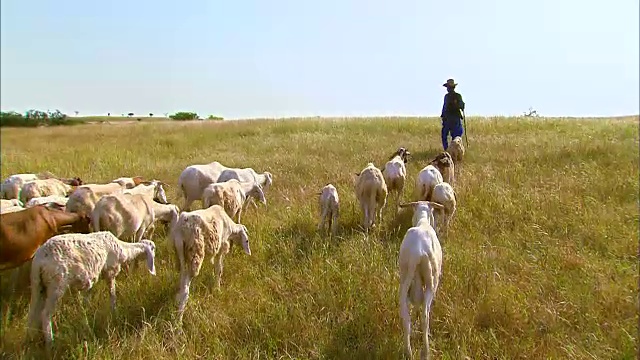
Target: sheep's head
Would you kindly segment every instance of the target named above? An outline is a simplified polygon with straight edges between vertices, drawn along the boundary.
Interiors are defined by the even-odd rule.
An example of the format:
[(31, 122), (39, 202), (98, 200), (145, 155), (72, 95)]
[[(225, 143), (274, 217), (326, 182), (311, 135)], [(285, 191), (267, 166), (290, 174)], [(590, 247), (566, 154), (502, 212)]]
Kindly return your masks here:
[(235, 230), (230, 237), (230, 240), (239, 244), (240, 244), (247, 255), (251, 255), (251, 249), (250, 251), (248, 232), (246, 226), (241, 224), (237, 224)]
[(264, 190), (266, 190), (272, 185), (273, 181), (273, 175), (269, 172), (264, 172), (263, 174), (265, 178), (264, 184), (261, 184)]
[(389, 159), (390, 160), (397, 156), (398, 156), (402, 159), (405, 164), (408, 163), (411, 153), (405, 148), (404, 147), (400, 147)]
[(154, 200), (162, 204), (168, 204), (168, 199), (167, 201), (166, 193), (163, 187), (164, 186), (168, 185), (158, 180), (152, 180), (149, 184), (154, 186)]
[(139, 242), (143, 244), (146, 256), (147, 262), (147, 266), (151, 275), (156, 275), (155, 264), (155, 243), (152, 241), (147, 239), (143, 239)]
[(399, 207), (402, 208), (412, 207), (413, 211), (413, 215), (412, 222), (413, 226), (417, 226), (418, 222), (426, 218), (429, 220), (429, 224), (435, 229), (436, 224), (435, 223), (434, 210), (444, 210), (444, 206), (438, 203), (430, 201), (415, 201), (413, 202), (400, 204)]
[(250, 191), (249, 195), (255, 199), (259, 200), (262, 203), (266, 206), (267, 202), (262, 186), (261, 187), (258, 183), (254, 184)]
[(429, 163), (432, 165), (436, 167), (441, 171), (445, 168), (451, 167), (453, 164), (453, 160), (450, 154), (446, 152), (443, 152), (439, 154)]
[(78, 177), (73, 177), (75, 178), (68, 179), (68, 180), (66, 183), (71, 186), (79, 186), (84, 185), (84, 182)]

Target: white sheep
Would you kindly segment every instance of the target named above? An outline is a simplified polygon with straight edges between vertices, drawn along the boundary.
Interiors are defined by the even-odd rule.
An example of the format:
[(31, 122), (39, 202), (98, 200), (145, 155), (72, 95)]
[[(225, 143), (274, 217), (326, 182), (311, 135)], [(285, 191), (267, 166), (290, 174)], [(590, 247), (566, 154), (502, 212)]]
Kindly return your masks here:
[(337, 190), (335, 186), (331, 184), (328, 184), (322, 188), (321, 192), (318, 193), (321, 213), (321, 217), (318, 226), (318, 231), (323, 231), (326, 224), (328, 229), (333, 234), (335, 234), (338, 226), (339, 208), (339, 198)]
[(178, 303), (178, 323), (182, 323), (182, 318), (189, 294), (189, 290), (192, 279), (198, 275), (205, 257), (211, 255), (211, 260), (214, 265), (214, 275), (216, 279), (216, 288), (220, 290), (221, 277), (223, 269), (223, 258), (229, 251), (229, 242), (235, 242), (242, 247), (247, 255), (251, 255), (247, 228), (243, 225), (234, 223), (221, 206), (215, 204), (209, 208), (181, 213), (176, 224), (171, 228), (170, 239), (172, 240), (180, 269), (180, 284), (176, 299)]
[(63, 196), (57, 195), (49, 195), (51, 196), (37, 197), (33, 198), (26, 203), (25, 206), (27, 208), (32, 207), (41, 204), (51, 203), (52, 202), (63, 207), (66, 206), (67, 202), (68, 202), (68, 198)]
[(240, 223), (242, 213), (246, 208), (249, 199), (254, 198), (261, 202), (266, 206), (267, 202), (261, 185), (255, 182), (241, 182), (235, 179), (231, 179), (225, 182), (219, 182), (208, 185), (203, 192), (203, 204), (204, 208), (208, 208), (213, 205), (219, 205), (223, 207), (225, 211), (236, 223)]
[(130, 189), (124, 189), (122, 193), (129, 194), (138, 194), (151, 197), (154, 200), (159, 202), (163, 204), (168, 204), (165, 191), (163, 185), (167, 184), (157, 180), (152, 180), (143, 182), (136, 186)]
[(4, 207), (0, 208), (0, 214), (10, 213), (20, 211), (27, 209), (21, 206), (10, 206), (8, 207)]
[(121, 269), (122, 265), (131, 261), (136, 261), (140, 255), (145, 255), (149, 272), (155, 276), (155, 244), (147, 239), (137, 243), (129, 243), (121, 241), (109, 232), (104, 231), (85, 234), (72, 233), (54, 236), (37, 249), (33, 258), (31, 266), (31, 301), (27, 325), (27, 335), (30, 339), (36, 331), (42, 330), (48, 348), (53, 341), (53, 334), (51, 324), (51, 319), (57, 303), (68, 288), (78, 291), (86, 291), (92, 288), (101, 277), (107, 281), (110, 292), (110, 302), (112, 311), (116, 304), (116, 293), (115, 280)]
[(6, 208), (14, 206), (18, 206), (22, 207), (24, 204), (18, 199), (9, 199), (11, 200), (5, 199), (0, 199), (0, 208)]
[(122, 187), (126, 189), (130, 189), (135, 187), (142, 183), (144, 181), (142, 177), (141, 176), (137, 176), (135, 177), (122, 177), (112, 180), (111, 183), (117, 183)]
[[(456, 198), (455, 193), (453, 188), (448, 182), (443, 182), (436, 185), (433, 190), (431, 201), (442, 205), (444, 209), (443, 214), (444, 220), (440, 222), (445, 229), (448, 235), (448, 232), (451, 220), (456, 210)], [(437, 230), (439, 231), (442, 229), (438, 228)]]
[(94, 192), (92, 187), (84, 187), (82, 186), (75, 189), (69, 197), (65, 207), (65, 211), (79, 214), (86, 217), (90, 217), (95, 205), (99, 200), (102, 195), (99, 195), (95, 192)]
[(43, 197), (53, 195), (57, 195), (66, 197), (72, 190), (72, 186), (66, 184), (60, 180), (53, 178), (48, 178), (50, 179), (35, 180), (25, 183), (22, 187), (20, 195), (20, 200), (25, 204), (34, 197)]
[(411, 325), (411, 319), (408, 301), (420, 309), (423, 341), (422, 358), (429, 358), (429, 320), (431, 305), (437, 291), (442, 272), (442, 249), (435, 231), (434, 209), (441, 209), (442, 205), (427, 201), (420, 201), (400, 205), (400, 207), (413, 207), (412, 227), (408, 229), (400, 246), (398, 262), (400, 279), (399, 294), (399, 312), (402, 322), (404, 342), (404, 350), (407, 357), (412, 358), (412, 352), (410, 343)]
[(459, 136), (457, 136), (453, 138), (451, 143), (447, 149), (447, 152), (450, 153), (455, 162), (459, 162), (463, 160), (463, 157), (465, 153), (465, 148), (463, 144), (462, 138)]
[(438, 169), (443, 177), (443, 181), (448, 183), (454, 186), (455, 178), (455, 167), (453, 159), (449, 153), (445, 151), (437, 155), (430, 163), (432, 165)]
[(109, 231), (117, 237), (121, 239), (129, 239), (136, 242), (141, 241), (148, 228), (152, 225), (155, 220), (155, 213), (152, 205), (153, 201), (151, 197), (147, 195), (135, 194), (115, 194), (103, 196), (96, 204), (91, 214), (91, 223), (94, 231)]
[(20, 191), (22, 187), (25, 183), (39, 179), (38, 175), (34, 174), (14, 174), (5, 179), (2, 184), (2, 194), (4, 199), (18, 199), (20, 195)]
[(443, 182), (443, 178), (442, 175), (438, 169), (432, 165), (426, 165), (419, 173), (416, 179), (416, 183), (414, 191), (414, 199), (417, 201), (430, 201), (433, 189), (436, 184)]
[(410, 153), (405, 148), (401, 147), (392, 155), (382, 171), (389, 194), (395, 194), (395, 206), (398, 205), (404, 189), (407, 174), (406, 167)]
[(381, 223), (383, 209), (386, 204), (387, 195), (388, 193), (386, 184), (382, 173), (373, 163), (369, 163), (361, 172), (356, 174), (357, 177), (355, 187), (355, 193), (363, 211), (364, 217), (363, 225), (366, 232), (370, 228), (375, 227), (376, 221), (376, 212)]
[(178, 181), (178, 186), (184, 199), (183, 211), (189, 211), (192, 203), (197, 200), (202, 200), (204, 190), (208, 185), (218, 182), (226, 182), (227, 180), (234, 179), (244, 182), (258, 182), (265, 192), (271, 186), (273, 178), (272, 174), (268, 172), (260, 174), (256, 173), (252, 168), (233, 168), (227, 167), (216, 161), (208, 164), (201, 164), (191, 165), (184, 169), (180, 175)]

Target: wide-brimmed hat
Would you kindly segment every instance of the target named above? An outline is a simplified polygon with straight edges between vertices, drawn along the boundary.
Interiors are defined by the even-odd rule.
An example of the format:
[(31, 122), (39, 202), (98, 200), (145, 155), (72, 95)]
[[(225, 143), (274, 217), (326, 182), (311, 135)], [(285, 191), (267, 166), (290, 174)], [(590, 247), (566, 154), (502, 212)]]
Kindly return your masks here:
[(442, 85), (445, 87), (454, 87), (458, 85), (458, 84), (454, 82), (454, 79), (449, 79)]

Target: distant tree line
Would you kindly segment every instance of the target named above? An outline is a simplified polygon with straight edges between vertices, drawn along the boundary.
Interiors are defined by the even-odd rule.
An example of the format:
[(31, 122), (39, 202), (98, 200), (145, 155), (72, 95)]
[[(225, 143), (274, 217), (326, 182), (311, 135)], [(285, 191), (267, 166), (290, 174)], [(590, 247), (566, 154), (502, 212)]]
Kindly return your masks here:
[(0, 127), (30, 127), (45, 126), (66, 125), (70, 125), (82, 123), (82, 121), (68, 118), (67, 115), (58, 110), (52, 111), (44, 111), (32, 109), (23, 114), (14, 111), (4, 112), (0, 112)]

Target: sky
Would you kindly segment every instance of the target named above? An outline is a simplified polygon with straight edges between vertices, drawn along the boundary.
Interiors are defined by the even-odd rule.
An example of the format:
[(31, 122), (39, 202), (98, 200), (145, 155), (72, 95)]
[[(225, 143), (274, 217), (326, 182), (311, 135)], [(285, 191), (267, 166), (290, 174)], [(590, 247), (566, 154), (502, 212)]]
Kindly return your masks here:
[(307, 116), (439, 116), (446, 89), (441, 85), (449, 78), (455, 78), (470, 116), (519, 115), (532, 107), (545, 116), (610, 116), (639, 114), (639, 0), (467, 0), (445, 1), (405, 0), (237, 0), (233, 1), (203, 0), (119, 0), (101, 1), (1, 0), (0, 84), (0, 103), (2, 110), (57, 109), (69, 114), (90, 115), (168, 113), (191, 110), (202, 116), (219, 115), (228, 119), (239, 118)]

